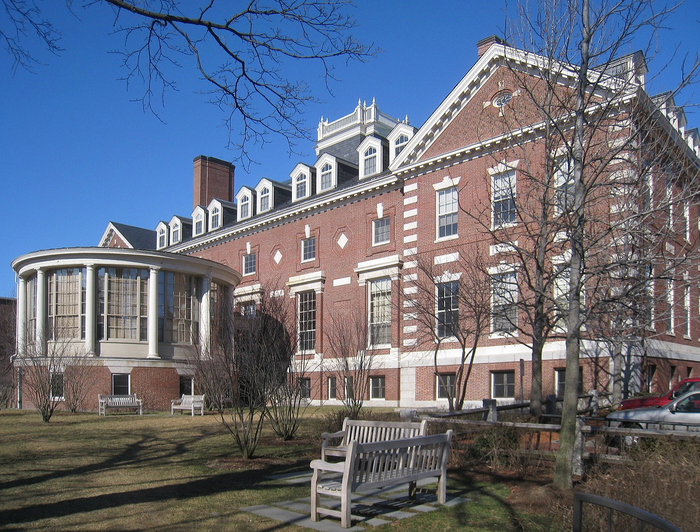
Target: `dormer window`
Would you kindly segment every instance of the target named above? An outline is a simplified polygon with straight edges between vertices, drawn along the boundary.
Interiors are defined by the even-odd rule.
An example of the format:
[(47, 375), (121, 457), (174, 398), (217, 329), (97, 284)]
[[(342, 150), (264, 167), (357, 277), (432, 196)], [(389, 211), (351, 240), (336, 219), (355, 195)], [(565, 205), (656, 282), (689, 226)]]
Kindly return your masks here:
[(241, 201), (240, 210), (240, 214), (239, 218), (242, 219), (248, 218), (250, 215), (250, 199), (248, 196), (244, 196)]
[(236, 197), (238, 203), (237, 220), (240, 221), (247, 219), (253, 216), (255, 207), (254, 202), (255, 197), (252, 189), (244, 186), (239, 191)]
[(357, 149), (359, 157), (359, 174), (360, 179), (372, 176), (382, 171), (384, 167), (383, 163), (384, 153), (384, 148), (382, 142), (379, 138), (373, 136), (367, 136)]
[(364, 153), (364, 175), (367, 176), (374, 174), (377, 170), (377, 150), (373, 147), (369, 147)]
[(394, 148), (395, 152), (395, 156), (399, 155), (400, 153), (405, 147), (409, 140), (409, 136), (403, 134), (398, 137), (398, 138), (395, 143)]
[(171, 235), (171, 242), (174, 244), (180, 242), (180, 236), (181, 232), (180, 230), (180, 226), (177, 222), (172, 228)]
[(270, 209), (270, 188), (264, 187), (260, 193), (260, 200), (259, 212), (264, 212)]
[(220, 226), (221, 216), (221, 212), (218, 206), (214, 206), (211, 212), (211, 225), (210, 230), (218, 229)]
[(308, 185), (308, 176), (302, 173), (297, 177), (296, 186), (296, 198), (302, 198), (308, 195), (307, 191)]
[(204, 231), (203, 213), (198, 213), (195, 218), (194, 223), (194, 232), (195, 236), (201, 235)]
[(327, 163), (322, 166), (321, 172), (321, 177), (320, 188), (322, 191), (331, 188), (333, 184), (333, 168), (331, 164)]
[(168, 232), (165, 226), (161, 226), (158, 230), (158, 244), (157, 248), (160, 249), (167, 247), (168, 243)]

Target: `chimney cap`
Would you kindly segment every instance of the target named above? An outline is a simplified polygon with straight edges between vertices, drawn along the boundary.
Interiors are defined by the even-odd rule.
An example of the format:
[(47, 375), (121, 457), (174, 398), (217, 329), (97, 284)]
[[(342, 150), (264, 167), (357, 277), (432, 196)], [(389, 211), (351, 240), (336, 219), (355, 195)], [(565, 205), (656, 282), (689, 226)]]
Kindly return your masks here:
[(505, 41), (496, 35), (492, 35), (478, 41), (477, 44), (478, 53), (478, 57), (481, 57), (492, 45), (497, 44), (508, 45)]

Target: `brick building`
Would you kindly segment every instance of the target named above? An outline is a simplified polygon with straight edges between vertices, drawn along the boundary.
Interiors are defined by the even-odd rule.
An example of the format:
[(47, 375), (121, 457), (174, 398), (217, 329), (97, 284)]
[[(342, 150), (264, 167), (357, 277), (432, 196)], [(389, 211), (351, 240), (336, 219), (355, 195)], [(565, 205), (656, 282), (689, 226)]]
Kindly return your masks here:
[[(489, 397), (509, 402), (530, 396), (532, 350), (523, 302), (529, 295), (512, 250), (525, 240), (521, 207), (529, 196), (524, 175), (547, 160), (536, 108), (529, 104), (522, 87), (524, 77), (535, 77), (537, 57), (511, 48), (496, 38), (480, 40), (478, 61), (419, 129), (380, 111), (377, 103), (359, 103), (352, 113), (334, 121), (322, 120), (318, 126), (315, 161), (300, 162), (279, 180), (264, 178), (254, 187), (234, 188), (234, 165), (204, 155), (194, 159), (193, 209), (191, 219), (175, 216), (158, 224), (154, 232), (110, 222), (100, 243), (101, 247), (139, 248), (145, 237), (159, 253), (204, 259), (241, 272), (233, 299), (242, 312), (265, 297), (289, 298), (296, 308), (299, 357), (308, 363), (308, 395), (314, 403), (338, 404), (347, 384), (338, 380), (328, 339), (330, 324), (353, 309), (362, 315), (367, 329), (366, 351), (373, 356), (366, 405), (414, 408), (445, 407), (466, 352), (455, 334), (458, 317), (467, 314), (458, 295), (474, 257), (480, 257), (488, 278), (483, 290), (489, 313), (475, 351), (467, 388), (466, 405)], [(643, 350), (628, 349), (623, 371), (625, 394), (645, 387), (661, 389), (700, 370), (699, 292), (696, 268), (678, 269), (678, 284), (651, 284), (651, 314), (664, 323), (647, 322)], [(645, 59), (634, 54), (621, 59), (618, 77), (636, 88), (632, 100), (645, 104), (686, 168), (697, 169), (700, 141), (696, 130), (686, 130), (685, 117), (670, 98), (650, 98), (644, 90)], [(594, 337), (596, 329), (590, 324), (581, 364), (582, 388), (610, 392), (613, 371), (609, 345)], [(565, 334), (555, 322), (542, 354), (542, 394), (560, 394), (564, 382)], [(691, 257), (697, 249), (698, 208), (682, 199), (675, 211), (685, 225), (683, 242), (664, 242)], [(566, 251), (553, 235), (551, 241), (560, 246), (550, 293), (554, 305), (564, 277)], [(619, 135), (629, 134), (631, 105), (628, 100), (609, 128)], [(697, 177), (690, 172), (657, 186), (669, 191), (689, 189), (680, 183)], [(419, 295), (432, 291), (433, 310), (422, 316)], [(604, 213), (622, 212), (611, 198), (602, 199), (599, 208)], [(567, 182), (565, 178), (552, 188), (565, 201)], [(566, 212), (561, 203), (555, 204), (559, 216)]]

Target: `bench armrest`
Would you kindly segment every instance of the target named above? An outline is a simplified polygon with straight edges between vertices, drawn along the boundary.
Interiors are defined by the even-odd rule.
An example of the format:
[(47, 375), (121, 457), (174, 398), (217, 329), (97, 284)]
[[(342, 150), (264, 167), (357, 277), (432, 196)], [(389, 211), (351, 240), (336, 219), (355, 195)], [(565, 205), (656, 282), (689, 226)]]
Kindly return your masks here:
[(341, 430), (333, 433), (322, 433), (321, 436), (324, 440), (334, 439), (339, 438), (343, 438), (345, 435), (345, 431)]
[(310, 463), (310, 467), (315, 470), (328, 471), (334, 472), (343, 473), (345, 468), (345, 462), (336, 462), (332, 463), (319, 459), (315, 459)]

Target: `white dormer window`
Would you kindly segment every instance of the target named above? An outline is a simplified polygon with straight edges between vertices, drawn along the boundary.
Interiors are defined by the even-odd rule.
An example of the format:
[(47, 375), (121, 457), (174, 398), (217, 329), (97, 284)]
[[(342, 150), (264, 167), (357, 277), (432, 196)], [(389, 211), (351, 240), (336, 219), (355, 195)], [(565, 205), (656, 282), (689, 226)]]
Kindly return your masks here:
[(172, 227), (171, 234), (171, 241), (173, 244), (178, 243), (180, 242), (181, 228), (179, 223), (177, 223)]
[(192, 213), (192, 236), (197, 237), (204, 234), (207, 229), (207, 211), (203, 206), (199, 205), (195, 207)]
[(210, 230), (218, 229), (221, 225), (221, 212), (219, 206), (214, 206), (211, 212), (210, 224), (211, 224)]
[(236, 200), (238, 204), (237, 215), (237, 220), (240, 221), (253, 217), (255, 205), (254, 206), (255, 196), (253, 190), (244, 186), (239, 191), (236, 196)]
[(204, 231), (204, 226), (203, 215), (202, 213), (198, 213), (195, 218), (194, 221), (194, 232), (195, 236), (201, 235)]
[(364, 176), (368, 176), (373, 174), (377, 172), (377, 150), (373, 147), (369, 147), (364, 153)]
[(157, 248), (160, 249), (167, 247), (168, 243), (168, 232), (165, 226), (161, 226), (158, 230), (158, 239)]
[(247, 219), (250, 215), (250, 196), (245, 196), (241, 199), (239, 215), (239, 219)]
[(321, 173), (320, 190), (324, 191), (332, 187), (333, 183), (333, 167), (330, 163), (325, 163), (321, 169)]
[(404, 134), (401, 134), (395, 142), (394, 147), (394, 155), (396, 156), (400, 154), (401, 152), (405, 147), (409, 140), (408, 136)]
[(270, 188), (264, 186), (260, 193), (260, 200), (259, 212), (264, 212), (270, 209)]
[(360, 178), (365, 178), (377, 174), (383, 170), (383, 150), (382, 141), (378, 138), (372, 136), (368, 136), (364, 140), (358, 147)]
[(302, 198), (308, 195), (307, 191), (308, 187), (308, 178), (307, 174), (301, 173), (297, 178), (295, 187), (296, 193), (296, 198)]
[(338, 180), (337, 176), (338, 168), (338, 164), (336, 158), (329, 154), (323, 154), (317, 161), (315, 165), (316, 173), (316, 190), (320, 193), (334, 189), (337, 185)]

